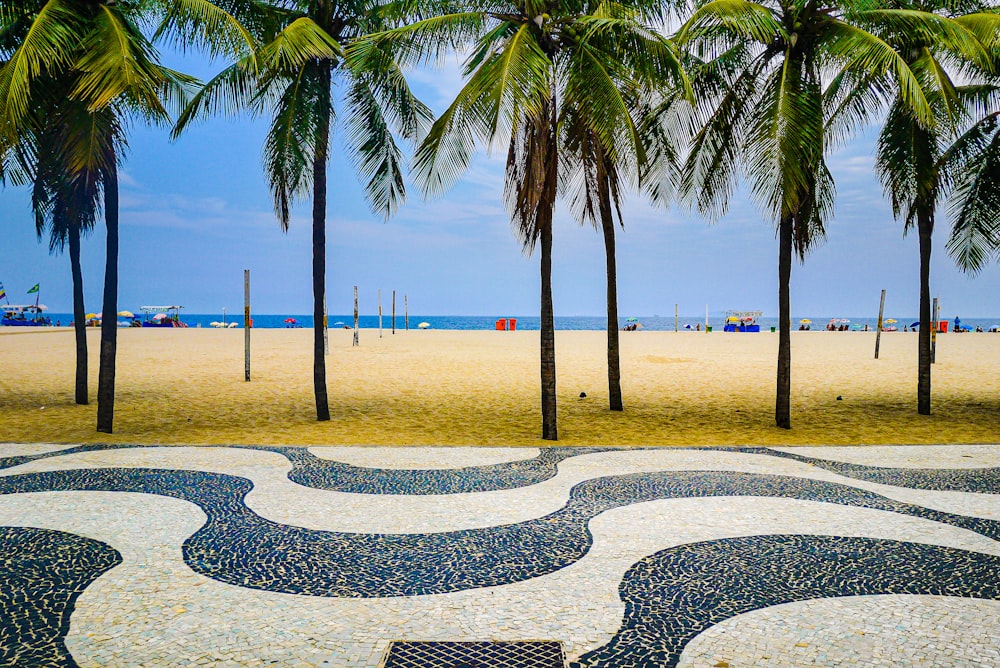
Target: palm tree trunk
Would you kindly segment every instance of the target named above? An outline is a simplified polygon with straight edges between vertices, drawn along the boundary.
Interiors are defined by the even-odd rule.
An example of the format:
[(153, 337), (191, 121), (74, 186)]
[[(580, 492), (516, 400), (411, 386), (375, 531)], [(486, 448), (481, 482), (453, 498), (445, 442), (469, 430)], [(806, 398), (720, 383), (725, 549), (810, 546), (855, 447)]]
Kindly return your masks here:
[(557, 418), (556, 373), (554, 318), (551, 277), (552, 271), (552, 226), (557, 187), (558, 165), (556, 102), (554, 92), (549, 102), (546, 129), (546, 165), (547, 171), (543, 194), (537, 219), (540, 226), (541, 258), (540, 262), (541, 280), (540, 349), (542, 418), (543, 418), (542, 439), (558, 441)]
[(607, 173), (602, 170), (599, 174), (599, 204), (606, 254), (607, 296), (607, 343), (609, 407), (613, 411), (623, 411), (623, 405), (621, 385), (617, 295), (615, 229), (607, 180), (602, 176)]
[(105, 174), (104, 193), (104, 206), (107, 231), (106, 252), (106, 265), (103, 297), (98, 395), (97, 432), (113, 433), (117, 331), (118, 256), (119, 252), (119, 214), (117, 169), (115, 163), (116, 157), (112, 155)]
[(791, 374), (790, 320), (790, 303), (789, 292), (793, 245), (793, 216), (784, 214), (779, 224), (779, 337), (775, 415), (776, 425), (781, 428), (790, 429), (790, 396)]
[(87, 405), (89, 401), (88, 392), (88, 354), (86, 330), (83, 282), (80, 255), (81, 249), (80, 228), (76, 225), (70, 225), (68, 230), (69, 252), (73, 285), (73, 305), (76, 355), (75, 400), (78, 405)]
[(931, 304), (929, 278), (932, 244), (933, 212), (923, 209), (918, 212), (918, 224), (920, 267), (919, 327), (918, 338), (918, 413), (922, 415), (931, 415)]
[(312, 229), (313, 245), (313, 260), (312, 264), (314, 303), (314, 389), (317, 418), (318, 422), (330, 420), (326, 379), (326, 369), (324, 339), (326, 323), (324, 318), (326, 254), (327, 167), (330, 120), (330, 110), (329, 97), (331, 73), (328, 64), (319, 65), (322, 80), (321, 88), (325, 93), (325, 100), (317, 133), (313, 169), (314, 182), (313, 197), (313, 225)]
[(554, 331), (554, 315), (551, 280), (552, 262), (552, 226), (550, 220), (542, 228), (540, 232), (541, 260), (541, 302), (540, 345), (542, 418), (543, 419), (542, 438), (546, 440), (558, 440), (557, 421), (555, 340)]

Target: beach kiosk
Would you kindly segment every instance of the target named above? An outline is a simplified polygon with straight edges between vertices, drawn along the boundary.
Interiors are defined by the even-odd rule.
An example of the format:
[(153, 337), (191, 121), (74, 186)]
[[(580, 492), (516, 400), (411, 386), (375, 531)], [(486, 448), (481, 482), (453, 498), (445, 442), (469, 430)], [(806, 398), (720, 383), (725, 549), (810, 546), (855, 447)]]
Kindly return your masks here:
[(187, 324), (180, 321), (179, 312), (184, 307), (177, 305), (173, 305), (159, 306), (152, 305), (148, 306), (141, 306), (140, 311), (144, 313), (144, 318), (141, 324), (143, 328), (150, 327), (168, 328), (177, 327), (187, 327)]
[(762, 311), (731, 311), (726, 311), (726, 318), (723, 332), (760, 332), (760, 327), (758, 323), (759, 319), (762, 315)]

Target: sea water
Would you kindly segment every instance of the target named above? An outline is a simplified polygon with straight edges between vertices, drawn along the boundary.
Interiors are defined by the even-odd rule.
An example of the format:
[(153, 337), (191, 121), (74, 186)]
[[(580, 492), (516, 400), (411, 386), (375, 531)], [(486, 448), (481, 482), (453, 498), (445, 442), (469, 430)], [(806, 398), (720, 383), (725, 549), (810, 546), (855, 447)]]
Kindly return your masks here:
[[(408, 329), (416, 331), (421, 322), (429, 323), (430, 329), (447, 330), (494, 330), (498, 318), (516, 318), (516, 330), (540, 330), (539, 316), (498, 315), (493, 316), (409, 315)], [(677, 320), (672, 316), (624, 316), (619, 319), (618, 330), (635, 323), (641, 325), (641, 331), (674, 331), (675, 327), (681, 332), (705, 330), (705, 316), (680, 316)], [(312, 315), (292, 314), (253, 314), (254, 328), (313, 328)], [(607, 324), (606, 316), (555, 316), (556, 330), (580, 330), (605, 331)], [(210, 322), (223, 322), (222, 314), (195, 314), (181, 313), (181, 320), (190, 327), (211, 328)], [(1000, 327), (1000, 317), (961, 318), (961, 327), (974, 330), (978, 325), (987, 331), (993, 327)], [(793, 318), (792, 330), (798, 330), (802, 319), (811, 320), (810, 331), (824, 331), (831, 317), (802, 315)], [(353, 327), (353, 315), (330, 315), (327, 320), (331, 329)], [(877, 317), (846, 317), (848, 328), (868, 326), (869, 330), (875, 330)], [(380, 318), (376, 315), (360, 315), (359, 326), (365, 329), (378, 329)], [(46, 313), (52, 322), (66, 326), (73, 320), (71, 313)], [(885, 316), (898, 320), (893, 325), (901, 332), (917, 321), (916, 317)], [(758, 322), (761, 332), (769, 332), (771, 327), (777, 328), (778, 317), (761, 317)], [(716, 333), (722, 331), (725, 319), (723, 315), (709, 316), (708, 323)], [(405, 316), (396, 314), (395, 329), (405, 331), (407, 327)], [(392, 316), (382, 315), (381, 325), (384, 330), (392, 330)], [(242, 328), (242, 315), (227, 314), (225, 321), (229, 323), (235, 322)], [(949, 330), (954, 327), (953, 318), (949, 323)]]

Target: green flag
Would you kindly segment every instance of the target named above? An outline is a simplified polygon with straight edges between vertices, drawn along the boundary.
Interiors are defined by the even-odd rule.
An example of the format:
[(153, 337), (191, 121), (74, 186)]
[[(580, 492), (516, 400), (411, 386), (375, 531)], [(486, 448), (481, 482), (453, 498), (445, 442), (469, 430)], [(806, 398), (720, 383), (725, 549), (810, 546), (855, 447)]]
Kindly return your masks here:
[(36, 283), (32, 288), (27, 291), (27, 294), (38, 293), (39, 291), (40, 284)]

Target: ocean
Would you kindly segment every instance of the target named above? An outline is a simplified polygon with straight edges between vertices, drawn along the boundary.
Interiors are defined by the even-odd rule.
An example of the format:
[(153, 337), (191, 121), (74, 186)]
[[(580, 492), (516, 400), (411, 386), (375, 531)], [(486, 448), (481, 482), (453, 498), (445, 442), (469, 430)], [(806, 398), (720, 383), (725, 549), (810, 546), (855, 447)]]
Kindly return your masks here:
[[(408, 329), (417, 329), (420, 322), (429, 323), (431, 329), (448, 330), (494, 330), (497, 318), (516, 318), (516, 330), (540, 330), (539, 316), (466, 316), (436, 315), (430, 316), (410, 315)], [(253, 327), (269, 329), (300, 326), (307, 329), (313, 326), (313, 316), (298, 314), (253, 314)], [(584, 330), (603, 331), (606, 327), (606, 316), (555, 316), (556, 330)], [(619, 330), (630, 324), (631, 317), (646, 331), (675, 331), (675, 320), (673, 316), (625, 316), (619, 320)], [(223, 321), (222, 314), (182, 314), (180, 319), (191, 327), (210, 328), (210, 323)], [(1000, 328), (1000, 317), (961, 319), (961, 327), (973, 329), (980, 325), (986, 331), (994, 327)], [(823, 331), (831, 318), (827, 316), (796, 316), (793, 320), (793, 330), (798, 330), (802, 319), (811, 320), (810, 329)], [(678, 329), (695, 331), (696, 326), (705, 327), (705, 316), (680, 316), (677, 322)], [(877, 317), (848, 317), (848, 328), (862, 328), (866, 325), (874, 331), (877, 321)], [(331, 328), (353, 327), (353, 315), (335, 315), (327, 317)], [(380, 318), (376, 315), (360, 315), (359, 326), (365, 329), (378, 329)], [(916, 317), (885, 316), (896, 320), (895, 326), (901, 331), (917, 321)], [(45, 314), (53, 321), (67, 326), (72, 320), (72, 314), (62, 313)], [(721, 331), (724, 323), (724, 315), (711, 315), (707, 323), (716, 331)], [(769, 331), (771, 327), (777, 327), (777, 317), (762, 317), (759, 321), (761, 331)], [(392, 316), (382, 315), (382, 328), (388, 332), (392, 329)], [(405, 330), (407, 326), (403, 316), (397, 315), (395, 324), (396, 330)], [(237, 322), (242, 328), (242, 315), (227, 314), (226, 323)], [(287, 319), (293, 319), (295, 323), (286, 323)], [(948, 325), (953, 328), (953, 319)]]

